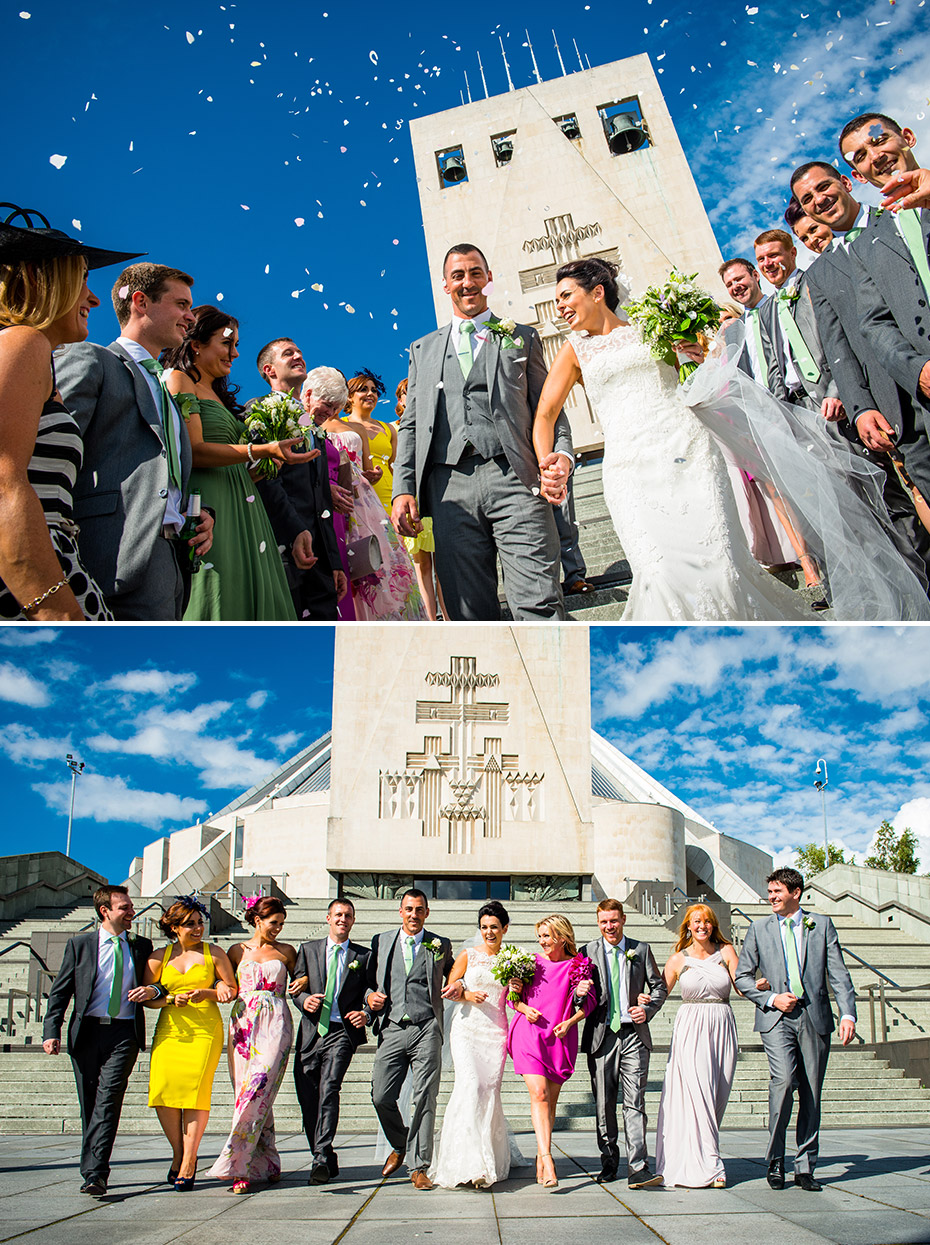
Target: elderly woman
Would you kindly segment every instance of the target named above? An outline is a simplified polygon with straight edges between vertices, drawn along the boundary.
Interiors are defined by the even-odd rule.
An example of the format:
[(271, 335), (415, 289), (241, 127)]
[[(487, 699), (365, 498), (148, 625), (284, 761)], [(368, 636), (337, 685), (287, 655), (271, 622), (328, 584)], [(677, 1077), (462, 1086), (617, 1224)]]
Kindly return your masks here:
[[(531, 1115), (538, 1148), (536, 1164), (537, 1182), (547, 1188), (557, 1188), (558, 1181), (551, 1153), (551, 1136), (561, 1087), (574, 1071), (578, 1048), (578, 1024), (596, 1004), (590, 972), (590, 962), (578, 954), (572, 924), (563, 916), (555, 914), (535, 923), (541, 954), (536, 956), (536, 971), (531, 983), (522, 990), (522, 998), (513, 1007), (515, 1014), (508, 1036), (508, 1050), (512, 1057), (514, 1071), (523, 1077), (530, 1095)], [(511, 988), (522, 987), (522, 983), (512, 981)]]
[[(110, 619), (99, 588), (80, 563), (71, 494), (84, 455), (79, 427), (61, 402), (55, 383), (53, 351), (62, 345), (87, 339), (89, 312), (100, 304), (87, 285), (88, 270), (125, 262), (137, 255), (91, 248), (50, 227), (46, 218), (36, 211), (15, 209), (0, 226), (0, 618), (40, 621)], [(40, 219), (44, 227), (33, 226), (33, 217)]]
[(372, 481), (373, 488), (386, 513), (390, 514), (392, 505), (393, 474), (392, 470), (397, 448), (396, 424), (379, 421), (373, 417), (373, 412), (386, 389), (383, 380), (369, 369), (364, 368), (347, 381), (348, 397), (345, 409), (345, 422), (367, 440), (367, 447), (373, 468), (380, 471), (380, 475)]
[[(343, 395), (341, 411), (348, 399), (345, 377), (335, 368), (319, 367), (310, 372), (302, 390), (302, 400), (319, 428), (340, 453), (340, 461), (351, 470), (354, 506), (347, 528), (347, 560), (356, 616), (361, 621), (424, 620), (425, 613), (412, 562), (401, 539), (395, 532), (369, 481), (380, 474), (372, 468), (366, 437), (332, 412), (336, 395)], [(377, 554), (372, 562), (367, 553), (376, 546)]]
[(172, 1149), (172, 1160), (167, 1179), (180, 1193), (193, 1190), (196, 1173), (198, 1149), (209, 1118), (213, 1080), (223, 1045), (223, 1025), (217, 1002), (230, 1002), (237, 994), (235, 974), (225, 951), (204, 941), (206, 908), (192, 896), (180, 896), (171, 904), (158, 923), (169, 940), (165, 948), (154, 951), (147, 964), (144, 985), (161, 984), (168, 993), (146, 1005), (160, 1010), (152, 1046), (150, 1069), (149, 1098)]
[[(348, 455), (327, 435), (321, 432), (325, 451), (333, 505), (332, 521), (342, 567), (349, 587), (338, 603), (338, 618), (343, 621), (354, 621), (356, 616), (348, 552), (348, 533), (354, 509), (354, 481)], [(346, 383), (343, 374), (334, 368), (317, 367), (308, 372), (302, 388), (302, 401), (305, 409), (313, 418), (318, 428), (321, 421), (338, 416), (346, 400)]]

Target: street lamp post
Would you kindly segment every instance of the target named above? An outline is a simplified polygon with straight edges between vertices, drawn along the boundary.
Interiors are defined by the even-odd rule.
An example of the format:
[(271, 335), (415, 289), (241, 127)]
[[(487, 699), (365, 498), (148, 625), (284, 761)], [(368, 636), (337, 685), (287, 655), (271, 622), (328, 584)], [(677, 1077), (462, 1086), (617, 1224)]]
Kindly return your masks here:
[(76, 780), (83, 770), (85, 763), (77, 760), (69, 753), (65, 758), (72, 775), (71, 784), (71, 791), (66, 848), (66, 856), (70, 856), (72, 830)]
[[(814, 787), (819, 791), (821, 796), (824, 833), (824, 870), (829, 866), (828, 851), (828, 839), (827, 818), (825, 800), (825, 789), (828, 783), (827, 763), (821, 757), (817, 762), (815, 773)], [(823, 777), (822, 782), (820, 779), (821, 767), (823, 771)]]

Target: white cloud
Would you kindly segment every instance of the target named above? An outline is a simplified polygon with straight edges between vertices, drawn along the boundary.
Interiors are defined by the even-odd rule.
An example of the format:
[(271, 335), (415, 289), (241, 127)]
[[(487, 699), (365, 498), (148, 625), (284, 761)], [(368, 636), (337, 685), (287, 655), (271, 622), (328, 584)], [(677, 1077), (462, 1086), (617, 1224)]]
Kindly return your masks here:
[[(189, 824), (208, 811), (206, 801), (176, 796), (169, 792), (164, 793), (135, 789), (129, 786), (124, 779), (97, 774), (85, 774), (79, 782), (75, 806), (75, 821), (126, 822), (157, 830), (167, 826)], [(70, 802), (71, 782), (35, 784), (33, 788), (45, 801), (50, 808), (60, 813), (67, 814)]]
[(299, 741), (301, 737), (296, 731), (288, 731), (283, 734), (271, 737), (270, 742), (279, 753), (284, 752), (291, 752)]
[(0, 629), (0, 645), (8, 647), (29, 647), (54, 642), (60, 634), (55, 628), (32, 626), (33, 627), (7, 626)]
[(270, 694), (264, 689), (260, 689), (255, 691), (248, 697), (246, 702), (247, 706), (250, 710), (259, 710), (264, 706)]
[(15, 763), (36, 763), (54, 759), (64, 760), (66, 753), (74, 750), (68, 737), (56, 739), (44, 736), (30, 727), (14, 723), (6, 727), (0, 739), (0, 749)]
[(163, 696), (173, 693), (189, 690), (198, 681), (193, 673), (178, 673), (153, 669), (128, 671), (113, 676), (100, 685), (104, 689), (111, 689), (137, 695), (146, 695)]
[(43, 707), (51, 701), (48, 691), (44, 684), (10, 663), (3, 661), (0, 665), (0, 700), (7, 701), (31, 707)]
[(925, 873), (930, 869), (930, 797), (918, 797), (903, 804), (896, 814), (890, 819), (899, 835), (907, 828), (911, 829), (917, 837), (918, 843), (917, 851), (919, 856), (918, 872)]

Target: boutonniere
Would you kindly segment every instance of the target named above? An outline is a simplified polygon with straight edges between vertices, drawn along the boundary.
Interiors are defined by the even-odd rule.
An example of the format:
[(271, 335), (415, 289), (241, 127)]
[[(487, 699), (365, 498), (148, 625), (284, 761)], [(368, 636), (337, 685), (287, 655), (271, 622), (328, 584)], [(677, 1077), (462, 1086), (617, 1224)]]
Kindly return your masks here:
[(360, 964), (357, 958), (348, 965), (347, 971), (354, 972), (360, 968)]
[(800, 291), (797, 286), (792, 286), (791, 288), (778, 291), (778, 296), (779, 301), (790, 303), (796, 302), (800, 296)]
[(631, 962), (635, 959), (636, 953), (635, 949), (630, 948), (625, 951), (625, 959), (630, 962)]
[(439, 959), (443, 953), (442, 943), (437, 937), (423, 944), (431, 953), (435, 959)]
[(515, 339), (513, 335), (516, 330), (516, 321), (509, 319), (489, 321), (486, 327), (489, 332), (498, 338), (502, 349), (523, 347), (523, 341), (522, 337)]
[(809, 917), (805, 917), (803, 921), (803, 927), (810, 931), (815, 929), (815, 923), (813, 919)]
[(127, 941), (131, 944), (135, 942), (137, 938), (137, 936), (134, 931), (130, 930), (127, 933)]

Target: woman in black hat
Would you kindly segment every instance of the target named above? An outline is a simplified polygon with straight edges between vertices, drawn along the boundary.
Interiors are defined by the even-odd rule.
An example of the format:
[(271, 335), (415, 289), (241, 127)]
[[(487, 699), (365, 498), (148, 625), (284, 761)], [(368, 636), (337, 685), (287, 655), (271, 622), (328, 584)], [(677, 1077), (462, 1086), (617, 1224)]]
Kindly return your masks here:
[[(87, 285), (88, 270), (137, 257), (91, 248), (50, 227), (42, 214), (0, 203), (11, 212), (0, 225), (0, 618), (51, 621), (111, 618), (97, 586), (80, 564), (71, 492), (84, 454), (79, 428), (57, 395), (52, 352), (62, 345), (87, 339), (89, 312), (100, 304)], [(44, 227), (33, 227), (33, 216), (41, 220)]]

